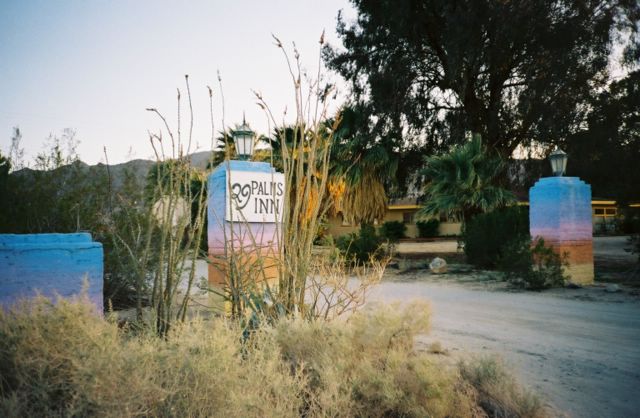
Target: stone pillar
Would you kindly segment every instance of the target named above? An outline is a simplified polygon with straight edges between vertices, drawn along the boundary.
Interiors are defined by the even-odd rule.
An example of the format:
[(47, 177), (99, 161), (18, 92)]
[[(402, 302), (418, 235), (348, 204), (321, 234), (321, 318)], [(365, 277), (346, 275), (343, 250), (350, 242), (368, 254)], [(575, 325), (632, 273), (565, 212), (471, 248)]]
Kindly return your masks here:
[(38, 292), (43, 296), (54, 298), (58, 295), (66, 298), (80, 293), (85, 279), (88, 283), (87, 294), (99, 312), (103, 313), (103, 251), (102, 244), (92, 241), (90, 233), (75, 233), (71, 234), (0, 234), (0, 306), (9, 306), (20, 298), (35, 296)]
[(208, 203), (207, 224), (209, 262), (208, 279), (210, 285), (220, 290), (227, 284), (230, 271), (230, 261), (235, 259), (235, 265), (241, 278), (255, 279), (260, 283), (266, 280), (272, 283), (278, 278), (279, 236), (282, 216), (284, 188), (284, 176), (267, 163), (243, 161), (229, 161), (221, 163), (208, 177)]
[(530, 214), (530, 233), (533, 239), (540, 237), (558, 253), (562, 255), (566, 253), (569, 266), (565, 271), (572, 282), (580, 284), (591, 284), (594, 280), (594, 274), (592, 232), (591, 187), (576, 177), (561, 177), (552, 177), (542, 178), (529, 190)]

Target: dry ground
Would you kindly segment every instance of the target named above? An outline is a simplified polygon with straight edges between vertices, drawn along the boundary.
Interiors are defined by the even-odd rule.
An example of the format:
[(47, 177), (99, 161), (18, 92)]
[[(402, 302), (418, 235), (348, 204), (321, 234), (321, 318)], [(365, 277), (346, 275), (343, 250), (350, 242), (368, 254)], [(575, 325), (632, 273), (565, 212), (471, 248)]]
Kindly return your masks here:
[[(405, 301), (415, 298), (431, 300), (433, 310), (433, 332), (421, 341), (426, 345), (438, 340), (453, 358), (474, 354), (499, 354), (523, 383), (540, 394), (556, 415), (578, 417), (625, 417), (640, 416), (640, 314), (640, 291), (623, 285), (621, 292), (607, 293), (604, 284), (598, 283), (594, 286), (582, 289), (559, 289), (538, 293), (513, 290), (487, 272), (470, 271), (463, 267), (447, 275), (432, 275), (427, 270), (413, 269), (403, 273), (398, 270), (390, 270), (385, 279), (373, 292), (372, 299)], [(618, 279), (606, 279), (626, 282), (639, 279), (624, 278), (624, 271), (632, 271), (635, 258), (624, 251), (626, 237), (595, 238), (596, 274), (607, 273), (610, 263), (617, 267)], [(438, 252), (428, 246), (422, 249), (432, 253)]]
[[(588, 417), (640, 417), (640, 290), (626, 285), (639, 283), (640, 277), (631, 278), (636, 258), (625, 251), (627, 237), (601, 237), (594, 239), (597, 285), (581, 289), (556, 289), (539, 293), (515, 290), (497, 279), (495, 273), (474, 271), (469, 266), (457, 265), (447, 275), (432, 275), (425, 268), (429, 258), (438, 255), (457, 262), (464, 256), (458, 252), (456, 240), (427, 243), (400, 243), (396, 249), (409, 255), (409, 259), (400, 261), (396, 269), (390, 268), (371, 295), (373, 300), (405, 302), (414, 298), (430, 300), (433, 310), (433, 331), (420, 342), (424, 346), (439, 340), (454, 361), (459, 357), (476, 354), (499, 354), (524, 384), (541, 395), (555, 416)], [(621, 292), (607, 293), (603, 281), (623, 283)], [(202, 262), (196, 275), (206, 277), (206, 264)]]

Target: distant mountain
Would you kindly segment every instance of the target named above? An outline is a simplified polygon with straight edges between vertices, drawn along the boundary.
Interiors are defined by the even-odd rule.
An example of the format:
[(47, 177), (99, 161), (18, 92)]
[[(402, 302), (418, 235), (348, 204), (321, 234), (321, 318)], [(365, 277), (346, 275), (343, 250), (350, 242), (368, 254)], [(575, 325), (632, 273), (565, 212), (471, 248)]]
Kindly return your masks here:
[[(73, 168), (85, 171), (87, 176), (110, 176), (113, 188), (117, 190), (121, 188), (124, 180), (125, 172), (132, 173), (139, 184), (144, 185), (150, 168), (156, 163), (156, 161), (143, 159), (135, 159), (124, 163), (108, 165), (101, 163), (94, 165), (89, 165), (79, 160), (72, 165), (62, 166), (54, 171), (62, 173), (68, 172)], [(188, 157), (192, 166), (203, 171), (206, 170), (211, 151), (203, 151), (191, 154)], [(30, 168), (25, 168), (10, 174), (13, 175), (31, 177), (37, 171)]]
[(195, 153), (188, 155), (192, 166), (200, 169), (205, 170), (208, 162), (211, 155), (211, 151), (204, 151)]

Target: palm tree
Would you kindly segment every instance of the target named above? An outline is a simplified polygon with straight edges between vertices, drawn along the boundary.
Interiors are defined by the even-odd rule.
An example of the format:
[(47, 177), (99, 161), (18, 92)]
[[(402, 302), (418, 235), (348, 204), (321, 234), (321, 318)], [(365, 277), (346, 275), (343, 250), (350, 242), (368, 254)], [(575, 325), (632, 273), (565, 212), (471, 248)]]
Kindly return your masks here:
[(308, 140), (309, 134), (304, 126), (287, 125), (282, 127), (275, 127), (271, 137), (261, 137), (262, 142), (269, 144), (271, 152), (266, 155), (264, 160), (269, 162), (278, 170), (283, 171), (283, 148), (286, 148), (290, 154), (295, 147), (301, 146), (303, 150)]
[[(320, 129), (332, 138), (331, 159), (328, 188), (332, 201), (334, 212), (342, 212), (346, 219), (352, 222), (366, 224), (384, 217), (387, 204), (385, 185), (394, 175), (398, 166), (398, 159), (380, 142), (371, 142), (361, 129), (369, 122), (356, 106), (348, 106), (342, 109), (338, 117), (339, 122), (336, 126), (334, 119), (329, 119), (321, 123)], [(264, 158), (269, 159), (276, 168), (282, 169), (282, 156), (283, 148), (294, 149), (294, 144), (304, 150), (311, 134), (305, 127), (285, 126), (274, 130), (269, 142), (272, 152)], [(324, 208), (320, 213), (325, 213)]]
[(397, 156), (390, 152), (381, 141), (370, 141), (369, 137), (363, 133), (368, 121), (365, 115), (355, 106), (347, 106), (340, 112), (340, 122), (335, 130), (332, 152), (332, 180), (334, 184), (343, 184), (341, 200), (339, 205), (347, 220), (358, 223), (367, 224), (384, 217), (387, 204), (387, 197), (385, 191), (385, 183), (392, 179), (397, 170), (398, 164)]
[(442, 213), (461, 219), (463, 224), (469, 221), (475, 215), (493, 210), (515, 202), (515, 196), (509, 191), (499, 186), (498, 182), (505, 168), (505, 164), (499, 157), (488, 154), (482, 143), (480, 135), (475, 133), (471, 141), (453, 149), (448, 153), (443, 155), (427, 157), (425, 161), (426, 167), (422, 173), (426, 179), (426, 184), (424, 188), (424, 204), (418, 213), (419, 216), (437, 216)]

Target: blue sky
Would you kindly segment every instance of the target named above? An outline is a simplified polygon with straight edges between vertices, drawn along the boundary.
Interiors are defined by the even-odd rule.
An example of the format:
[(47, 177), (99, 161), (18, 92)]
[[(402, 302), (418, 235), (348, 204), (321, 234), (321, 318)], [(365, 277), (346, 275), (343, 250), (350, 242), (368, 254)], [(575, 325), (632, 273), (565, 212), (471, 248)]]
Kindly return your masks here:
[(23, 133), (23, 144), (28, 162), (40, 151), (49, 133), (60, 134), (64, 128), (74, 128), (81, 143), (78, 151), (85, 162), (95, 163), (103, 159), (102, 146), (107, 146), (110, 163), (122, 162), (130, 158), (149, 158), (152, 154), (146, 130), (159, 131), (160, 123), (144, 109), (155, 106), (174, 121), (176, 110), (176, 87), (184, 88), (184, 75), (189, 73), (195, 113), (195, 139), (203, 150), (209, 148), (210, 126), (206, 85), (213, 86), (218, 99), (214, 106), (216, 130), (220, 128), (221, 104), (219, 99), (216, 72), (220, 71), (224, 89), (227, 126), (240, 121), (245, 110), (248, 122), (258, 131), (265, 132), (267, 128), (265, 117), (255, 104), (251, 89), (260, 90), (276, 114), (294, 106), (290, 80), (282, 54), (273, 44), (271, 33), (276, 34), (285, 44), (296, 43), (305, 67), (310, 71), (317, 70), (318, 40), (324, 28), (328, 42), (335, 45), (339, 42), (335, 33), (336, 17), (341, 8), (349, 16), (355, 15), (347, 0), (194, 1), (186, 2), (152, 1), (14, 1), (0, 0), (0, 149), (7, 152), (13, 127), (18, 125)]

